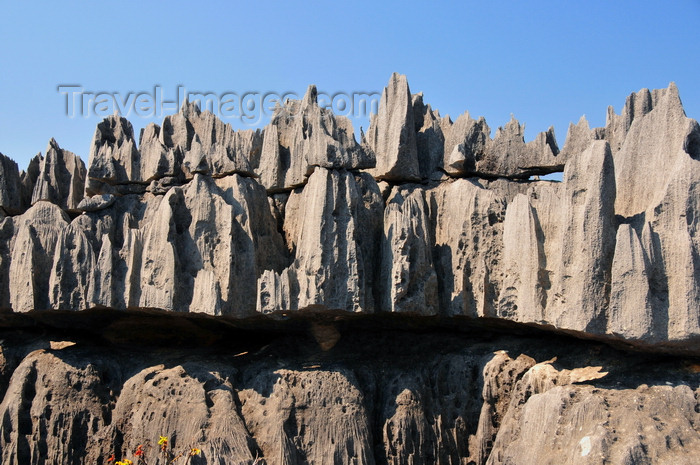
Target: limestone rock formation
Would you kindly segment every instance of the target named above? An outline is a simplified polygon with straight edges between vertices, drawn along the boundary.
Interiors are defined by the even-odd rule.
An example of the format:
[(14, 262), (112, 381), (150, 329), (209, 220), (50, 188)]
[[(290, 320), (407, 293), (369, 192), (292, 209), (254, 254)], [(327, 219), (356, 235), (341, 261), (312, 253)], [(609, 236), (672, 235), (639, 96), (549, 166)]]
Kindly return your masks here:
[[(159, 455), (158, 436), (167, 436), (170, 458), (199, 449), (190, 464), (253, 463), (257, 456), (267, 465), (356, 464), (429, 465), (598, 464), (695, 464), (700, 450), (700, 233), (700, 126), (684, 114), (676, 87), (631, 94), (619, 116), (610, 108), (605, 128), (590, 128), (585, 118), (572, 125), (560, 152), (552, 129), (525, 143), (523, 125), (513, 119), (493, 136), (485, 120), (465, 113), (453, 122), (410, 91), (406, 76), (393, 74), (364, 139), (356, 142), (350, 122), (319, 106), (313, 85), (301, 101), (284, 102), (264, 130), (237, 131), (193, 102), (143, 130), (137, 146), (131, 123), (115, 114), (98, 124), (86, 170), (79, 158), (51, 141), (45, 155), (37, 154), (23, 173), (12, 160), (0, 154), (0, 460), (3, 465), (54, 463), (103, 465), (133, 458), (139, 444), (149, 464)], [(538, 175), (562, 171), (562, 181), (541, 180)]]
[(22, 210), (23, 205), (21, 192), (20, 175), (17, 164), (13, 160), (0, 153), (0, 208), (8, 213), (16, 213)]
[[(168, 437), (167, 452), (174, 455), (196, 448), (202, 450), (191, 463), (252, 463), (256, 456), (269, 464), (376, 464), (419, 465), (539, 463), (666, 463), (693, 464), (700, 446), (699, 412), (700, 376), (691, 360), (667, 360), (623, 353), (597, 343), (542, 337), (468, 335), (425, 328), (419, 334), (346, 325), (336, 347), (325, 350), (298, 329), (275, 334), (258, 330), (217, 327), (190, 340), (190, 347), (177, 347), (167, 339), (192, 327), (201, 327), (202, 321), (190, 320), (187, 326), (164, 320), (150, 326), (147, 319), (107, 321), (103, 332), (123, 343), (95, 343), (88, 338), (56, 339), (61, 334), (4, 334), (1, 343), (0, 382), (2, 430), (0, 452), (3, 464), (43, 463), (91, 463), (107, 465), (109, 458), (134, 460), (139, 444), (148, 463), (154, 463), (160, 452), (158, 436)], [(194, 346), (219, 332), (224, 344), (203, 348)]]
[(375, 178), (404, 182), (421, 180), (416, 141), (413, 102), (406, 76), (393, 73), (387, 87), (383, 90), (377, 114), (371, 116), (369, 128), (367, 134), (367, 147), (376, 157), (376, 167), (369, 171)]
[(454, 182), (442, 183), (429, 193), (432, 219), (434, 230), (435, 249), (434, 254), (437, 273), (441, 278), (440, 293), (440, 306), (446, 314), (479, 317), (495, 316), (497, 299), (500, 293), (500, 289), (503, 243), (503, 223), (505, 218), (506, 198), (491, 190), (485, 189), (472, 180), (460, 179)]
[[(373, 263), (374, 257), (367, 252), (376, 241), (376, 228), (381, 222), (375, 218), (379, 212), (370, 205), (379, 200), (378, 189), (373, 181), (364, 184), (365, 188), (374, 191), (369, 194), (361, 190), (362, 185), (351, 172), (344, 170), (330, 170), (318, 167), (302, 190), (295, 190), (290, 196), (285, 208), (285, 232), (288, 246), (294, 251), (294, 261), (282, 275), (271, 273), (264, 275), (257, 286), (260, 291), (266, 290), (257, 310), (264, 312), (272, 310), (294, 310), (314, 307), (355, 312), (361, 311), (372, 312), (375, 304), (371, 292)], [(296, 295), (284, 295), (285, 290), (296, 291)], [(369, 195), (370, 206), (363, 199)], [(280, 300), (272, 300), (281, 294)]]
[(541, 227), (535, 212), (527, 196), (519, 193), (508, 206), (506, 210), (503, 228), (503, 241), (504, 245), (503, 256), (504, 281), (502, 286), (498, 304), (498, 313), (500, 317), (512, 319), (517, 321), (538, 322), (545, 321), (544, 311), (546, 306), (545, 284), (541, 276), (545, 268), (545, 257), (541, 235)]
[[(38, 309), (45, 310), (51, 308), (49, 296), (49, 286), (57, 244), (63, 228), (69, 224), (67, 215), (57, 206), (49, 202), (39, 201), (23, 214), (13, 219), (14, 233), (9, 270), (9, 292), (12, 309), (19, 312), (25, 312)], [(89, 268), (80, 271), (89, 274)]]
[(106, 118), (97, 126), (92, 143), (89, 156), (87, 178), (85, 192), (87, 196), (102, 193), (121, 192), (119, 186), (141, 181), (141, 158), (138, 152), (134, 138), (132, 125), (126, 119), (115, 115)]
[(397, 187), (392, 191), (384, 212), (384, 235), (382, 243), (381, 268), (381, 277), (382, 309), (386, 311), (405, 312), (427, 315), (438, 315), (438, 300), (437, 277), (432, 261), (432, 254), (429, 213), (423, 190), (419, 188), (402, 189)]
[(649, 338), (654, 330), (652, 306), (650, 292), (649, 260), (645, 256), (644, 249), (637, 233), (629, 224), (621, 224), (617, 230), (616, 245), (611, 271), (610, 314), (608, 322), (608, 332), (623, 334), (628, 338)]
[(597, 141), (568, 163), (563, 177), (566, 188), (562, 209), (561, 238), (561, 260), (558, 264), (552, 285), (553, 293), (549, 318), (559, 327), (591, 332), (604, 332), (605, 315), (609, 298), (610, 273), (615, 243), (614, 203), (615, 189), (613, 160), (607, 142)]
[(483, 117), (476, 121), (466, 112), (457, 118), (454, 124), (449, 123), (449, 127), (446, 131), (448, 135), (445, 139), (443, 168), (448, 174), (458, 176), (476, 172), (476, 161), (484, 159), (486, 155), (486, 148), (487, 144), (490, 140), (490, 130)]
[[(412, 94), (405, 76), (393, 74), (364, 139), (356, 141), (350, 121), (318, 105), (316, 88), (311, 85), (302, 100), (281, 103), (265, 130), (236, 130), (194, 103), (185, 102), (179, 112), (143, 129), (137, 146), (132, 125), (116, 114), (98, 123), (86, 172), (79, 158), (51, 141), (45, 155), (37, 155), (23, 174), (10, 159), (0, 156), (0, 308), (22, 312), (34, 310), (149, 309), (242, 318), (295, 311), (397, 314), (442, 318), (459, 317), (542, 326), (583, 336), (629, 342), (641, 347), (700, 352), (700, 276), (697, 213), (700, 208), (700, 126), (684, 113), (676, 87), (632, 94), (618, 116), (610, 109), (606, 128), (590, 128), (585, 118), (571, 125), (561, 153), (551, 128), (525, 143), (523, 125), (513, 118), (493, 136), (485, 120), (465, 113), (453, 122), (431, 107), (421, 93)], [(539, 174), (563, 171), (562, 182), (540, 180)], [(666, 168), (649, 177), (648, 163)]]
[(180, 185), (198, 173), (219, 177), (236, 173), (251, 176), (253, 172), (248, 159), (259, 153), (262, 140), (259, 131), (235, 131), (209, 111), (202, 112), (197, 104), (185, 101), (177, 114), (165, 117), (161, 126), (150, 124), (142, 130), (138, 149), (134, 137), (133, 128), (127, 120), (117, 115), (110, 116), (98, 125), (90, 152), (86, 195), (114, 193), (118, 194), (143, 193), (150, 184), (149, 189), (161, 193), (162, 186)]
[(412, 94), (413, 115), (416, 134), (416, 144), (418, 159), (419, 170), (423, 179), (440, 179), (442, 175), (440, 170), (443, 165), (445, 138), (443, 127), (447, 126), (447, 121), (441, 117), (438, 111), (433, 110), (429, 104), (424, 104), (422, 93)]
[(490, 139), (490, 130), (482, 116), (477, 122), (467, 112), (458, 118), (455, 123), (449, 126), (444, 151), (444, 170), (449, 174), (455, 176), (476, 175), (488, 177), (526, 178), (535, 174), (545, 174), (563, 170), (566, 160), (560, 156), (552, 127), (546, 133), (540, 133), (532, 142), (524, 143), (524, 126), (513, 118), (503, 127), (499, 127), (494, 138)]
[(610, 141), (615, 160), (617, 193), (615, 207), (616, 213), (625, 217), (631, 217), (647, 210), (655, 203), (674, 177), (674, 171), (667, 169), (660, 171), (656, 176), (649, 176), (648, 166), (659, 166), (674, 167), (677, 163), (689, 158), (694, 161), (700, 161), (700, 127), (696, 121), (686, 117), (675, 85), (671, 84), (668, 88), (651, 91), (645, 89), (629, 97), (620, 116), (609, 112), (605, 132), (606, 140)]
[(366, 153), (355, 140), (351, 121), (347, 117), (333, 115), (331, 111), (318, 105), (316, 86), (310, 86), (301, 101), (291, 100), (277, 107), (269, 125), (265, 128), (262, 149), (257, 166), (260, 182), (271, 192), (286, 190), (305, 184), (316, 166), (330, 169), (356, 169), (371, 168), (376, 162), (371, 153)]
[(74, 154), (60, 148), (56, 140), (50, 139), (45, 156), (41, 159), (38, 175), (35, 182), (31, 204), (44, 200), (56, 204), (64, 210), (75, 211), (83, 198), (85, 183), (86, 169), (81, 159)]

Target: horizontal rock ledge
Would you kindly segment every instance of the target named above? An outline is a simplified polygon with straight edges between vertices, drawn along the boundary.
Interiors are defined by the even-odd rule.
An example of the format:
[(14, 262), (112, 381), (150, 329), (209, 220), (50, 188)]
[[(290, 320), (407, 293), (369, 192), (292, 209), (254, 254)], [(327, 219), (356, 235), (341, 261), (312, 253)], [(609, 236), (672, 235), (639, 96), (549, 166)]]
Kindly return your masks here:
[(103, 308), (94, 308), (78, 312), (49, 310), (20, 313), (0, 311), (0, 332), (15, 330), (38, 334), (52, 334), (56, 337), (74, 340), (85, 340), (100, 344), (141, 345), (166, 348), (219, 346), (226, 347), (233, 341), (249, 344), (261, 343), (285, 336), (294, 337), (308, 337), (314, 325), (333, 327), (341, 336), (345, 332), (395, 331), (415, 334), (443, 332), (470, 339), (487, 340), (510, 336), (543, 340), (559, 340), (559, 344), (603, 344), (622, 351), (631, 353), (699, 357), (700, 353), (697, 349), (700, 339), (687, 343), (664, 343), (652, 344), (633, 342), (610, 335), (595, 335), (581, 331), (561, 330), (554, 326), (523, 323), (497, 318), (480, 318), (433, 316), (401, 313), (355, 314), (341, 310), (311, 309), (257, 315), (246, 317), (226, 317), (195, 313), (179, 314), (154, 308), (142, 308), (123, 310)]

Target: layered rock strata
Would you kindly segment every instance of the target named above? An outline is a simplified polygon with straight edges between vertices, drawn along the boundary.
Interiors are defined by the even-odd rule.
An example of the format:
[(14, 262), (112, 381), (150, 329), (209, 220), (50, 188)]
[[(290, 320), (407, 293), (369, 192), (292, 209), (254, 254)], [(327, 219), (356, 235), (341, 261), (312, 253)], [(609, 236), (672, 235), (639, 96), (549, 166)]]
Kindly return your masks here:
[(621, 353), (597, 344), (553, 338), (507, 336), (499, 338), (428, 331), (417, 333), (342, 327), (338, 344), (325, 350), (303, 332), (287, 332), (284, 337), (259, 332), (229, 333), (225, 345), (203, 349), (192, 346), (152, 345), (151, 336), (178, 330), (172, 319), (153, 326), (140, 321), (109, 326), (111, 337), (126, 337), (129, 344), (95, 345), (86, 339), (60, 339), (60, 334), (2, 333), (0, 369), (1, 420), (0, 459), (3, 464), (50, 463), (108, 465), (109, 458), (137, 460), (134, 452), (142, 444), (147, 463), (157, 463), (159, 436), (167, 436), (173, 455), (198, 447), (202, 452), (189, 463), (210, 464), (251, 464), (257, 456), (268, 465), (342, 464), (445, 465), (466, 463), (475, 465), (520, 464), (695, 464), (700, 448), (700, 378), (697, 365), (688, 360), (661, 360)]
[[(412, 94), (405, 76), (393, 74), (363, 140), (356, 142), (350, 121), (319, 106), (313, 85), (302, 100), (280, 103), (269, 125), (261, 130), (236, 131), (194, 103), (185, 103), (180, 112), (144, 129), (137, 145), (131, 123), (115, 114), (97, 126), (87, 166), (52, 140), (45, 156), (38, 155), (23, 174), (9, 158), (0, 156), (0, 306), (14, 311), (157, 308), (162, 310), (238, 317), (303, 310), (500, 319), (544, 326), (588, 336), (615, 338), (642, 345), (664, 345), (700, 353), (700, 243), (697, 220), (700, 209), (700, 126), (684, 113), (676, 87), (631, 94), (619, 116), (609, 109), (606, 127), (590, 129), (585, 119), (571, 126), (561, 152), (551, 129), (525, 143), (523, 126), (513, 119), (492, 136), (486, 121), (463, 114), (453, 122), (425, 104), (423, 94)], [(563, 171), (562, 182), (540, 180), (539, 175)], [(649, 177), (649, 164), (666, 168)]]

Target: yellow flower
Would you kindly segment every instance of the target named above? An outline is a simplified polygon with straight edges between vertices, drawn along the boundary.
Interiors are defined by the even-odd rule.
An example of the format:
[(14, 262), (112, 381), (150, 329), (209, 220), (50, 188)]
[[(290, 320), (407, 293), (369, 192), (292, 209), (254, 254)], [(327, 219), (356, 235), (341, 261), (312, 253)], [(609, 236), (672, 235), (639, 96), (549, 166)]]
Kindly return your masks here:
[(167, 445), (168, 441), (168, 438), (163, 436), (160, 436), (160, 438), (158, 442), (158, 445), (164, 446), (162, 445)]
[(199, 455), (201, 452), (201, 450), (197, 448), (192, 448), (190, 451), (189, 455), (192, 456)]
[(128, 459), (124, 459), (123, 461), (118, 461), (114, 464), (117, 465), (132, 465), (133, 463), (132, 461)]

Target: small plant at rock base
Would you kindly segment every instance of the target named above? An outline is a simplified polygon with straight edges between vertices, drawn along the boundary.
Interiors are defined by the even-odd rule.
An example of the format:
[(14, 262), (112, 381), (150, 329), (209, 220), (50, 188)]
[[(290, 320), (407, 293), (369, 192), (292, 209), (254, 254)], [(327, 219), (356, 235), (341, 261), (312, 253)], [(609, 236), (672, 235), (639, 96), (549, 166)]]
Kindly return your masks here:
[(169, 446), (170, 444), (167, 436), (160, 436), (158, 443), (160, 451), (159, 456), (153, 464), (149, 463), (146, 458), (146, 454), (147, 444), (139, 444), (133, 453), (134, 461), (124, 458), (117, 462), (114, 452), (107, 460), (108, 463), (115, 465), (167, 465), (174, 464), (185, 457), (183, 464), (188, 465), (193, 456), (201, 455), (201, 449), (194, 447), (189, 447), (176, 455)]
[[(159, 436), (158, 444), (159, 452), (159, 456), (154, 463), (148, 462), (146, 458), (146, 452), (149, 443), (139, 444), (133, 452), (134, 460), (123, 458), (117, 462), (114, 452), (107, 460), (107, 463), (111, 465), (164, 465), (179, 464), (188, 465), (193, 457), (201, 455), (202, 451), (196, 447), (190, 447), (186, 448), (176, 455), (172, 450), (171, 444), (167, 436)], [(250, 465), (266, 465), (265, 460), (257, 455)], [(247, 462), (240, 465), (247, 465)], [(183, 462), (179, 461), (184, 458)], [(124, 456), (128, 454), (121, 454)]]

